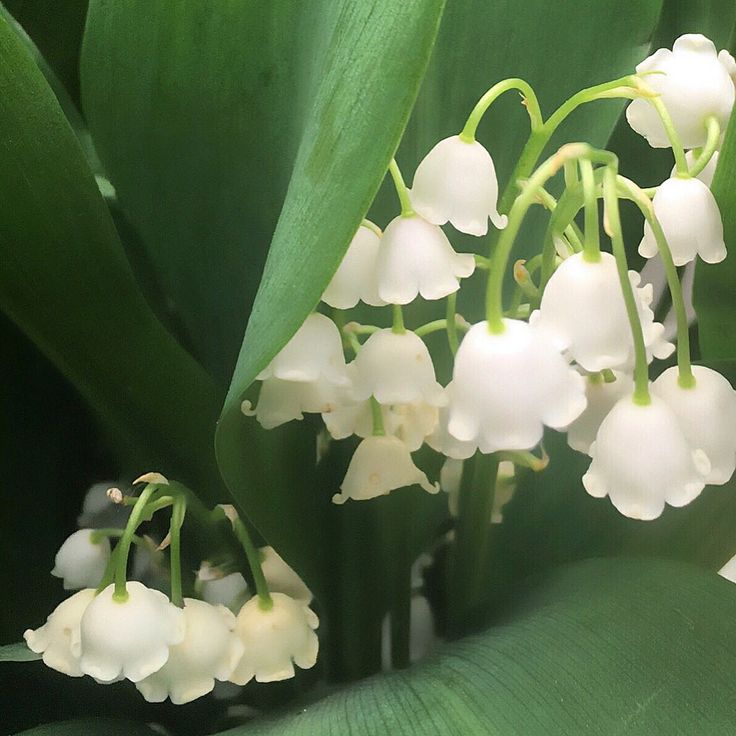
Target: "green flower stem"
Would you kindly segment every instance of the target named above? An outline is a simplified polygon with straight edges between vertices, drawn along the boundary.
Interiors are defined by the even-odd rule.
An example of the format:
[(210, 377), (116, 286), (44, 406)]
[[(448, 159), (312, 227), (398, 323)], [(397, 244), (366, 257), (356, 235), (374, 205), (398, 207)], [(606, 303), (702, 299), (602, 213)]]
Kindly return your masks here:
[(640, 405), (650, 404), (648, 365), (644, 337), (632, 285), (629, 278), (628, 267), (620, 219), (617, 185), (617, 165), (611, 164), (605, 168), (603, 184), (603, 196), (605, 208), (604, 224), (611, 241), (627, 313), (631, 328), (635, 352), (634, 383), (633, 400)]
[[(579, 252), (583, 250), (583, 242), (572, 222), (564, 227), (563, 232), (575, 251)], [(543, 186), (539, 193), (539, 200), (544, 207), (551, 212), (555, 211), (559, 203)], [(576, 162), (567, 162), (566, 167), (570, 164)], [(577, 182), (571, 186), (578, 187)]]
[(488, 270), (490, 267), (490, 259), (480, 255), (474, 254), (476, 270)]
[(380, 237), (382, 236), (382, 232), (381, 228), (371, 221), (367, 219), (362, 219), (361, 226), (365, 227), (371, 230), (375, 234)]
[[(450, 320), (444, 318), (442, 319), (434, 320), (421, 326), (414, 331), (415, 334), (420, 337), (424, 337), (435, 332), (443, 330), (450, 330)], [(456, 314), (454, 316), (454, 331), (460, 330), (465, 331), (469, 330), (469, 326), (463, 318)]]
[(593, 263), (601, 260), (599, 230), (598, 207), (597, 187), (595, 183), (593, 165), (589, 160), (582, 159), (579, 163), (582, 180), (585, 214), (584, 249), (583, 256), (586, 261)]
[(232, 522), (232, 528), (246, 555), (259, 599), (259, 605), (262, 610), (271, 610), (273, 603), (265, 577), (262, 570), (261, 559), (259, 554), (244, 523), (240, 518), (236, 517)]
[(401, 216), (406, 217), (410, 217), (415, 215), (409, 196), (409, 192), (397, 163), (393, 157), (389, 165), (389, 171), (392, 177), (401, 208)]
[(173, 504), (172, 514), (170, 528), (170, 566), (171, 588), (171, 600), (173, 604), (179, 607), (183, 607), (182, 582), (181, 545), (181, 529), (184, 519), (186, 511), (186, 499), (182, 496), (178, 496), (175, 500)]
[(379, 402), (375, 398), (374, 396), (370, 396), (370, 401), (372, 420), (372, 427), (373, 425), (372, 434), (374, 436), (385, 436), (385, 430), (383, 421), (382, 408)]
[(690, 176), (695, 177), (703, 171), (710, 161), (717, 149), (720, 141), (721, 130), (718, 120), (714, 117), (709, 117), (706, 122), (707, 134), (706, 143), (693, 165), (689, 170)]
[(540, 295), (538, 288), (533, 282), (523, 260), (519, 260), (514, 264), (513, 271), (513, 276), (516, 283), (521, 290), (523, 294), (531, 300), (539, 299)]
[(116, 549), (115, 584), (113, 595), (113, 601), (124, 602), (129, 598), (126, 586), (127, 566), (130, 547), (137, 528), (143, 519), (147, 503), (155, 491), (160, 487), (156, 484), (148, 484), (142, 491), (132, 511), (120, 540)]
[(564, 179), (566, 188), (570, 188), (576, 186), (579, 182), (578, 168), (575, 162), (567, 162), (564, 167)]
[[(121, 538), (125, 530), (121, 528), (100, 528), (93, 530), (90, 536), (90, 541), (94, 544), (99, 544), (104, 538)], [(132, 543), (138, 545), (144, 544), (144, 540), (138, 535), (134, 534), (132, 538)]]
[(675, 128), (671, 117), (660, 96), (653, 96), (649, 99), (659, 116), (668, 139), (672, 147), (675, 160), (676, 170), (676, 175), (680, 177), (690, 177), (685, 155), (685, 151)]
[(522, 79), (516, 78), (510, 78), (499, 82), (489, 89), (479, 100), (471, 112), (459, 136), (462, 141), (469, 143), (474, 142), (478, 126), (484, 115), (496, 99), (505, 92), (515, 89), (521, 92), (530, 120), (532, 132), (537, 130), (543, 122), (540, 106), (536, 95), (532, 87)]
[(659, 221), (656, 216), (651, 202), (644, 192), (639, 189), (635, 183), (619, 175), (617, 182), (622, 185), (625, 195), (629, 198), (638, 206), (652, 230), (664, 268), (676, 316), (677, 332), (677, 347), (678, 383), (683, 388), (691, 388), (695, 386), (695, 378), (692, 371), (689, 337), (689, 328), (682, 288), (679, 278), (666, 237)]
[(457, 293), (452, 293), (447, 297), (446, 314), (446, 326), (448, 345), (453, 356), (455, 356), (459, 347), (458, 330), (456, 309), (457, 303)]
[(361, 348), (361, 344), (356, 334), (347, 330), (343, 335), (349, 346), (355, 355), (357, 355)]
[(383, 329), (374, 325), (365, 325), (354, 322), (350, 322), (343, 326), (343, 331), (359, 335), (370, 335)]
[(401, 305), (395, 304), (392, 306), (393, 318), (392, 331), (396, 334), (404, 334), (406, 331), (403, 318), (403, 310)]

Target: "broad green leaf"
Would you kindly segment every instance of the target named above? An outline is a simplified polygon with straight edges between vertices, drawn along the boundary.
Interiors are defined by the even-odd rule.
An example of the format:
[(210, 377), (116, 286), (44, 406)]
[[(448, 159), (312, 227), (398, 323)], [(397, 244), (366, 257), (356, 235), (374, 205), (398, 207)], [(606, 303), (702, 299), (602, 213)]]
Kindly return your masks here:
[(26, 662), (35, 661), (41, 659), (41, 655), (37, 654), (30, 650), (23, 641), (18, 643), (0, 646), (0, 662)]
[(4, 266), (0, 271), (0, 308), (22, 329), (70, 380), (119, 439), (119, 450), (135, 449), (138, 466), (164, 468), (178, 477), (201, 480), (216, 478), (210, 440), (219, 397), (209, 378), (172, 339), (153, 315), (135, 283), (108, 212), (78, 144), (54, 96), (29, 53), (5, 20), (0, 18), (0, 83), (4, 91), (0, 105), (0, 192), (0, 246)]
[(736, 669), (736, 586), (710, 573), (670, 561), (630, 560), (595, 560), (560, 569), (521, 594), (491, 630), (441, 648), (436, 654), (413, 669), (369, 679), (289, 714), (224, 732), (229, 736), (344, 736), (366, 736), (378, 733), (430, 736), (567, 736), (571, 734), (611, 735), (730, 734), (736, 729), (736, 692), (733, 687), (733, 673)]
[(89, 718), (77, 720), (46, 724), (18, 733), (14, 736), (155, 736), (159, 731), (144, 724), (130, 721), (115, 720), (107, 718)]

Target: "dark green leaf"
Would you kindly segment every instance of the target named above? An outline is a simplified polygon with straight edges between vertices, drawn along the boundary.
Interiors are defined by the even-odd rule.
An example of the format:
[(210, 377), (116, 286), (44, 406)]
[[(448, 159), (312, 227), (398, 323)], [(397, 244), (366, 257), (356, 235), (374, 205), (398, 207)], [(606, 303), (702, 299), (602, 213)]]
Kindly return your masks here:
[(41, 660), (41, 655), (35, 653), (30, 650), (23, 641), (18, 643), (0, 646), (0, 662), (27, 662)]
[(160, 731), (150, 728), (145, 724), (128, 721), (96, 718), (45, 724), (19, 733), (14, 736), (153, 736)]

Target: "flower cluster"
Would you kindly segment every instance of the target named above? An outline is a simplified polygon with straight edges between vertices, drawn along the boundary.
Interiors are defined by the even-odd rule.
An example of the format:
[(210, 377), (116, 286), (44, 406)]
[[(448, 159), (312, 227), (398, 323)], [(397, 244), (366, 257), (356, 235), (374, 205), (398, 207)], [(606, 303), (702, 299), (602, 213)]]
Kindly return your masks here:
[[(533, 171), (517, 167), (504, 214), (499, 214), (499, 188), (492, 156), (474, 137), (479, 121), (499, 94), (515, 87), (523, 93), (533, 130), (545, 130), (534, 92), (518, 79), (499, 83), (481, 98), (461, 133), (440, 141), (418, 166), (409, 190), (394, 160), (390, 167), (402, 211), (383, 230), (367, 220), (360, 225), (322, 298), (325, 308), (312, 314), (257, 378), (262, 382), (256, 409), (246, 400), (242, 408), (268, 430), (309, 413), (319, 413), (332, 440), (361, 437), (334, 502), (369, 499), (414, 484), (433, 494), (438, 489), (411, 457), (424, 443), (453, 462), (451, 475), (462, 472), (462, 462), (481, 452), (535, 467), (545, 427), (568, 432), (569, 446), (592, 457), (582, 483), (593, 497), (608, 496), (619, 512), (637, 519), (656, 519), (666, 505), (687, 505), (708, 484), (722, 484), (732, 476), (736, 462), (736, 395), (726, 379), (708, 367), (691, 366), (684, 309), (678, 313), (678, 363), (649, 383), (649, 364), (670, 357), (675, 349), (654, 317), (652, 287), (627, 267), (618, 212), (619, 198), (633, 199), (645, 217), (640, 255), (662, 258), (676, 309), (683, 297), (675, 268), (698, 258), (713, 264), (726, 257), (721, 216), (709, 187), (722, 137), (734, 103), (734, 59), (701, 35), (686, 35), (638, 65), (636, 74), (590, 90), (587, 101), (617, 95), (631, 98), (627, 121), (654, 146), (672, 148), (676, 164), (670, 179), (647, 191), (618, 174), (616, 156), (583, 144), (568, 145)], [(549, 230), (538, 256), (514, 268), (517, 290), (512, 309), (502, 309), (503, 279), (511, 248), (528, 208), (541, 203), (551, 210)], [(455, 311), (460, 283), (482, 269), (489, 273), (486, 318), (471, 325)], [(417, 299), (447, 301), (447, 317), (409, 330), (404, 323), (402, 307)], [(454, 356), (451, 381), (440, 386), (425, 335), (444, 329)], [(442, 226), (475, 236), (487, 235), (491, 221), (491, 258), (456, 252)], [(344, 312), (360, 303), (393, 310), (391, 328), (348, 322)], [(544, 186), (563, 166), (568, 196), (579, 204), (566, 218)], [(612, 242), (612, 253), (600, 250), (599, 199), (604, 201), (604, 228)], [(584, 233), (573, 219), (584, 210)]]

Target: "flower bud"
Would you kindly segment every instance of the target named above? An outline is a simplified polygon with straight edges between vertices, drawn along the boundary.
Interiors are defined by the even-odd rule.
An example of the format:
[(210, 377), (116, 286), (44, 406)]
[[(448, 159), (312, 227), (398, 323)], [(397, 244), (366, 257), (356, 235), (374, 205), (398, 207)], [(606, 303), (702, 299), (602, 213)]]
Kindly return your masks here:
[(64, 590), (71, 590), (85, 588), (96, 588), (101, 581), (110, 558), (111, 551), (108, 537), (103, 537), (97, 541), (93, 541), (94, 529), (81, 529), (68, 537), (61, 546), (55, 557), (55, 565), (51, 572), (53, 576), (63, 579)]

